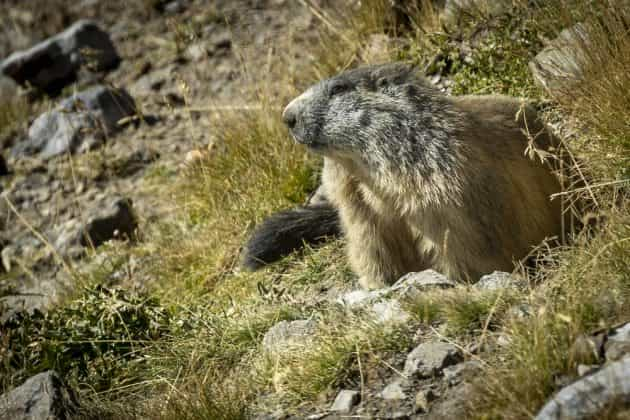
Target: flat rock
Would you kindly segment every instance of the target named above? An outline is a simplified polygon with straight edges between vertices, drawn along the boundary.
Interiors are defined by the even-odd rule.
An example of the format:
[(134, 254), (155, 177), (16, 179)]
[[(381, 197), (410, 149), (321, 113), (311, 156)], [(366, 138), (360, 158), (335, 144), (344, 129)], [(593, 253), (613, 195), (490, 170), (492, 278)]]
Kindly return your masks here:
[(31, 377), (25, 383), (0, 397), (0, 418), (15, 420), (63, 420), (71, 418), (79, 406), (73, 391), (65, 386), (56, 373), (52, 371), (47, 371)]
[(114, 135), (120, 129), (119, 120), (136, 114), (136, 108), (133, 100), (126, 91), (98, 85), (63, 100), (58, 107), (39, 116), (29, 128), (27, 138), (13, 147), (13, 155), (18, 156), (31, 156), (35, 155), (44, 160), (61, 154), (87, 151), (103, 143), (107, 137)]
[(419, 344), (407, 357), (404, 368), (404, 374), (409, 377), (417, 376), (421, 378), (425, 378), (435, 376), (441, 373), (444, 368), (456, 364), (462, 360), (462, 353), (457, 347), (449, 343), (434, 341)]
[(384, 290), (376, 290), (370, 291), (363, 289), (359, 289), (346, 293), (340, 297), (337, 301), (339, 304), (350, 307), (354, 307), (364, 305), (374, 301), (381, 297), (385, 294)]
[(474, 286), (481, 290), (489, 290), (510, 289), (521, 290), (525, 288), (526, 286), (525, 282), (519, 277), (515, 276), (510, 273), (498, 271), (495, 271), (490, 274), (482, 276), (478, 282)]
[(563, 388), (546, 403), (534, 419), (538, 420), (575, 419), (597, 418), (612, 404), (630, 404), (630, 358), (626, 358), (619, 361), (614, 362), (591, 374), (582, 378)]
[(62, 32), (26, 50), (15, 52), (5, 59), (0, 65), (0, 72), (10, 77), (21, 85), (29, 84), (49, 94), (56, 94), (65, 86), (75, 81), (81, 66), (85, 66), (97, 71), (109, 70), (116, 67), (120, 63), (120, 58), (108, 34), (99, 28), (95, 22), (88, 20), (80, 20)]
[(400, 302), (394, 299), (389, 299), (374, 303), (371, 307), (371, 310), (375, 317), (375, 321), (378, 323), (404, 323), (410, 319), (410, 315), (402, 309)]
[(604, 349), (606, 360), (610, 361), (613, 360), (618, 360), (630, 354), (630, 322), (616, 328), (610, 333), (608, 335), (604, 345)]
[(276, 324), (267, 331), (262, 341), (263, 347), (267, 352), (276, 352), (284, 350), (288, 346), (295, 345), (307, 342), (315, 331), (317, 326), (316, 322), (312, 320), (298, 320), (294, 321), (282, 321)]
[(431, 269), (420, 272), (411, 272), (404, 275), (393, 285), (389, 289), (390, 292), (394, 292), (401, 297), (413, 297), (425, 291), (433, 289), (443, 289), (456, 287), (457, 283), (447, 278), (443, 275)]
[(360, 392), (352, 390), (341, 390), (336, 397), (329, 411), (343, 413), (349, 413), (354, 406), (360, 401)]
[(528, 65), (536, 82), (542, 87), (550, 93), (567, 88), (582, 76), (582, 65), (584, 58), (581, 46), (588, 42), (586, 30), (583, 24), (579, 24), (561, 31), (558, 37), (539, 53), (536, 56)]

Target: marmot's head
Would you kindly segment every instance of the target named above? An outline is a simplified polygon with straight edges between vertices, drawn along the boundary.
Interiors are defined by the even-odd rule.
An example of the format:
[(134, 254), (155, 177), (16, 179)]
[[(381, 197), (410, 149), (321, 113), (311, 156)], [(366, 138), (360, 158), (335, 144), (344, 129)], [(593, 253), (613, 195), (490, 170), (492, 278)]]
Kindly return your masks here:
[(419, 75), (412, 66), (400, 63), (367, 66), (348, 71), (317, 83), (291, 102), (283, 111), (283, 118), (296, 141), (325, 156), (348, 159), (370, 171), (396, 166), (400, 168), (424, 163), (429, 165), (427, 160), (441, 158), (436, 153), (445, 148), (450, 128), (443, 117), (448, 107), (446, 97)]

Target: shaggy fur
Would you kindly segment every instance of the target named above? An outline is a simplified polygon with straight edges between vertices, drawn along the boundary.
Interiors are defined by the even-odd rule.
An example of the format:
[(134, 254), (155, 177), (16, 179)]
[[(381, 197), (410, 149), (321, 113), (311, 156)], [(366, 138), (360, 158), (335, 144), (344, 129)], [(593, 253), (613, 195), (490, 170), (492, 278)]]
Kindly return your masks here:
[[(561, 212), (559, 200), (550, 200), (550, 195), (561, 190), (550, 163), (527, 158), (528, 132), (535, 136), (535, 146), (544, 151), (559, 145), (547, 131), (533, 108), (516, 99), (502, 96), (473, 96), (447, 97), (418, 75), (412, 67), (400, 63), (358, 68), (320, 82), (310, 88), (286, 107), (283, 117), (296, 141), (324, 156), (323, 187), (329, 200), (339, 213), (342, 229), (347, 238), (349, 260), (364, 287), (375, 288), (390, 284), (407, 272), (433, 268), (458, 281), (469, 282), (477, 281), (481, 275), (496, 270), (512, 271), (514, 261), (527, 255), (534, 246), (546, 238), (561, 235)], [(259, 233), (255, 244), (262, 249), (264, 240)]]

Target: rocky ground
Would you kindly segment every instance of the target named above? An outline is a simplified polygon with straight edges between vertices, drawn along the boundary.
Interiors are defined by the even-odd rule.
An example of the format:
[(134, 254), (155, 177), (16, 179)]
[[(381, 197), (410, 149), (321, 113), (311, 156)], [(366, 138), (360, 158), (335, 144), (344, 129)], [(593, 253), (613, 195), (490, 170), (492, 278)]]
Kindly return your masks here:
[[(213, 146), (213, 131), (208, 116), (225, 108), (248, 109), (259, 73), (250, 70), (266, 64), (270, 41), (290, 36), (286, 23), (290, 22), (297, 42), (308, 43), (316, 31), (315, 19), (303, 6), (286, 1), (169, 2), (153, 10), (144, 11), (151, 16), (146, 20), (131, 16), (116, 16), (115, 11), (105, 11), (91, 33), (82, 22), (57, 36), (62, 49), (71, 44), (88, 45), (96, 38), (105, 52), (95, 55), (99, 65), (78, 65), (72, 70), (71, 58), (57, 57), (57, 73), (42, 70), (38, 55), (51, 54), (56, 45), (48, 41), (3, 62), (3, 71), (20, 81), (40, 71), (38, 81), (27, 80), (33, 95), (52, 94), (51, 99), (37, 99), (34, 106), (38, 111), (53, 110), (29, 116), (28, 121), (4, 136), (4, 157), (7, 169), (2, 179), (2, 264), (7, 275), (3, 283), (3, 303), (10, 308), (45, 308), (74, 286), (68, 260), (74, 265), (93, 247), (117, 235), (132, 239), (141, 233), (145, 224), (168, 213), (172, 208), (171, 203), (163, 203), (152, 190), (159, 187), (159, 178), (173, 176), (189, 161), (210, 152)], [(29, 21), (37, 18), (29, 7), (7, 7), (16, 18)], [(70, 11), (73, 17), (93, 16), (89, 3)], [(19, 89), (5, 76), (7, 87), (5, 98), (11, 98)], [(5, 49), (18, 48), (28, 43), (20, 39)], [(90, 234), (92, 243), (83, 236)]]
[[(323, 10), (334, 10), (342, 2), (271, 0), (219, 0), (137, 1), (82, 1), (70, 6), (61, 0), (45, 7), (37, 2), (7, 2), (1, 5), (0, 60), (0, 210), (3, 217), (0, 221), (0, 321), (19, 331), (24, 313), (47, 312), (85, 286), (84, 275), (102, 262), (100, 250), (112, 245), (132, 248), (147, 243), (151, 230), (174, 215), (185, 204), (172, 201), (162, 191), (189, 168), (222, 152), (217, 122), (225, 112), (246, 113), (261, 109), (259, 93), (262, 85), (268, 97), (288, 97), (286, 79), (274, 77), (274, 56), (287, 55), (292, 69), (314, 67), (315, 47), (324, 29), (338, 31)], [(375, 418), (392, 419), (484, 417), (471, 411), (470, 401), (478, 398), (479, 379), (502, 350), (511, 346), (510, 325), (502, 330), (490, 321), (495, 312), (510, 322), (534, 322), (546, 309), (527, 293), (535, 284), (514, 273), (490, 273), (473, 286), (458, 285), (433, 270), (407, 274), (391, 287), (370, 292), (354, 288), (357, 279), (345, 282), (344, 266), (307, 258), (317, 283), (313, 285), (285, 266), (249, 280), (252, 313), (288, 306), (293, 312), (246, 326), (248, 303), (233, 303), (241, 289), (226, 289), (228, 307), (215, 311), (230, 321), (245, 319), (230, 344), (248, 342), (252, 349), (235, 351), (248, 368), (269, 374), (261, 387), (247, 395), (248, 417), (267, 419), (298, 419)], [(523, 39), (529, 29), (508, 27), (510, 41), (537, 54), (520, 73), (487, 62), (488, 74), (467, 76), (472, 87), (462, 84), (462, 72), (495, 46), (493, 23), (467, 38), (454, 34), (448, 46), (421, 61), (429, 79), (447, 93), (514, 93), (526, 76), (551, 95), (568, 79), (581, 77), (580, 60), (566, 42), (583, 37), (582, 26), (569, 27), (556, 39)], [(629, 324), (619, 323), (571, 336), (569, 375), (553, 375), (553, 385), (545, 384), (556, 393), (536, 416), (540, 419), (595, 417), (615, 403), (628, 401)], [(55, 372), (38, 367), (38, 373), (0, 397), (0, 418), (71, 418), (81, 412), (81, 396)], [(411, 25), (399, 1), (383, 2), (392, 13), (396, 27), (370, 36), (346, 65), (387, 60), (401, 55), (413, 61), (423, 54), (395, 31)], [(282, 391), (300, 389), (301, 357), (319, 358), (321, 347), (332, 353), (331, 369), (339, 372), (319, 393), (298, 403), (285, 401)], [(145, 266), (153, 256), (143, 259), (131, 254), (124, 268), (109, 274), (96, 288), (122, 285), (130, 290), (150, 293), (154, 282)], [(462, 1), (435, 2), (445, 26), (456, 34)], [(244, 278), (223, 260), (219, 277), (237, 284)], [(100, 317), (94, 326), (84, 321), (63, 328), (98, 329), (104, 322)], [(173, 321), (174, 329), (193, 331), (192, 319)], [(578, 129), (563, 122), (554, 126), (567, 138)], [(489, 21), (507, 10), (499, 6), (483, 9)], [(131, 302), (112, 291), (116, 311)], [(284, 295), (283, 275), (300, 284)], [(221, 330), (200, 315), (197, 328)], [(161, 321), (167, 311), (142, 301)], [(150, 335), (164, 326), (148, 323), (140, 329)], [(453, 313), (437, 308), (440, 304), (462, 307)], [(338, 341), (350, 355), (334, 355)], [(239, 418), (219, 409), (222, 418)], [(260, 356), (260, 366), (247, 362)], [(349, 1), (352, 12), (362, 6)], [(12, 338), (0, 330), (0, 340)]]

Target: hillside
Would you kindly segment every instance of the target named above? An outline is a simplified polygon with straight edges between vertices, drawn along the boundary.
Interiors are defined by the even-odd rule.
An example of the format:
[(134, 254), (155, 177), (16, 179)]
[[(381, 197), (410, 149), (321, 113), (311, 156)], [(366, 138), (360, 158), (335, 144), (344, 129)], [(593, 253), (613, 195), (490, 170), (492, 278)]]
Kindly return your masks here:
[[(68, 2), (6, 1), (0, 5), (0, 206), (3, 216), (0, 226), (0, 418), (27, 418), (28, 409), (56, 418), (278, 419), (389, 418), (627, 418), (630, 340), (630, 118), (630, 4), (626, 1), (592, 2), (573, 0), (534, 1), (248, 0), (152, 0)], [(241, 270), (238, 256), (254, 228), (272, 213), (304, 204), (318, 187), (322, 160), (293, 141), (280, 116), (285, 105), (311, 84), (352, 67), (394, 61), (409, 62), (448, 95), (501, 94), (531, 99), (570, 154), (561, 158), (572, 167), (557, 199), (579, 225), (566, 243), (543, 242), (532, 249), (537, 265), (516, 262), (512, 273), (491, 272), (474, 284), (456, 284), (434, 270), (410, 274), (390, 288), (363, 292), (348, 264), (342, 237), (295, 253), (256, 272)], [(55, 389), (44, 397), (34, 389)], [(546, 158), (528, 149), (532, 159)]]

